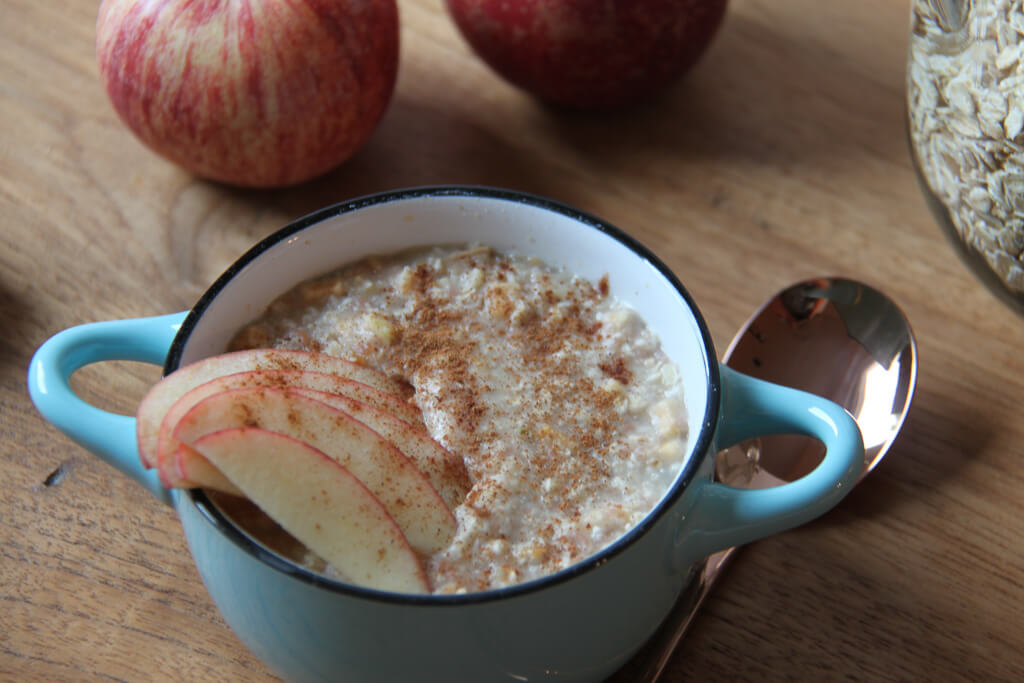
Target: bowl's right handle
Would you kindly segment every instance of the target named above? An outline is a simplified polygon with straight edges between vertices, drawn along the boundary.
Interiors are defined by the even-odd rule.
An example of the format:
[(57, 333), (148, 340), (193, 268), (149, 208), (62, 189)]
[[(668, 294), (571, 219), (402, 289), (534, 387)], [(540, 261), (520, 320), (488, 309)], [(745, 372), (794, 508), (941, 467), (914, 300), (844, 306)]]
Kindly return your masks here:
[(34, 355), (29, 366), (28, 381), (29, 394), (42, 416), (76, 442), (97, 455), (142, 485), (163, 502), (171, 503), (170, 492), (162, 486), (156, 473), (143, 467), (138, 456), (135, 418), (102, 410), (84, 401), (75, 394), (70, 385), (70, 376), (79, 369), (92, 363), (116, 360), (138, 361), (162, 365), (186, 312), (154, 317), (84, 324), (61, 331), (43, 343)]
[(864, 447), (857, 423), (842, 407), (821, 397), (747, 376), (722, 365), (722, 406), (714, 449), (718, 451), (748, 439), (769, 434), (800, 434), (819, 439), (826, 447), (825, 457), (814, 470), (802, 478), (769, 489), (743, 489), (708, 480), (693, 482), (698, 487), (692, 503), (685, 513), (675, 537), (672, 558), (674, 567), (682, 572), (695, 562), (715, 552), (747, 543), (810, 521), (833, 507), (852, 489), (864, 467)]

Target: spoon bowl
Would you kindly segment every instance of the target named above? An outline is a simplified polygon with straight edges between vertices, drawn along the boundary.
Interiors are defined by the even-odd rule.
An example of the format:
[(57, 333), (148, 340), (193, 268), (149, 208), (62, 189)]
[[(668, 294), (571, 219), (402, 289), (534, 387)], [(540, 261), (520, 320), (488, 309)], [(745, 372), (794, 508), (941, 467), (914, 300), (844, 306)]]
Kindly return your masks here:
[[(779, 292), (757, 311), (738, 332), (722, 358), (726, 365), (747, 375), (824, 396), (843, 407), (854, 417), (865, 441), (865, 461), (861, 479), (882, 461), (906, 420), (916, 384), (918, 348), (910, 325), (902, 311), (884, 294), (860, 282), (841, 278), (823, 278), (800, 282)], [(819, 464), (825, 449), (816, 440), (792, 435), (774, 435), (746, 441), (717, 454), (715, 475), (719, 481), (740, 488), (769, 488), (803, 476)], [(731, 548), (709, 556), (700, 575), (690, 584), (653, 638), (631, 666), (628, 680), (654, 682), (660, 677), (673, 652), (715, 583), (738, 548)]]
[[(823, 396), (842, 406), (855, 418), (865, 445), (865, 462), (862, 478), (883, 459), (906, 419), (916, 382), (917, 362), (916, 342), (906, 317), (888, 297), (864, 284), (839, 277), (804, 281), (783, 290), (757, 311), (739, 331), (723, 356), (723, 363), (742, 373)], [(763, 484), (752, 486), (753, 480), (777, 484), (801, 477), (819, 464), (823, 451), (818, 442), (799, 436), (775, 435), (744, 443), (722, 452), (715, 461), (718, 478), (728, 484), (750, 488), (765, 488)], [(765, 474), (782, 481), (765, 480)]]

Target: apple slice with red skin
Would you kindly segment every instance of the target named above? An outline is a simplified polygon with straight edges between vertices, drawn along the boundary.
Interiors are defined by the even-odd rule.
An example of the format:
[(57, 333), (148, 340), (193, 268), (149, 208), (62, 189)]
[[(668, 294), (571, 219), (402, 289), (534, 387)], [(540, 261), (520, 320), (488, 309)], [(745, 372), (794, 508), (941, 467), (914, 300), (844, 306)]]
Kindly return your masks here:
[(456, 521), (451, 510), (419, 469), (393, 445), (377, 433), (346, 413), (292, 390), (267, 387), (252, 387), (218, 392), (196, 403), (177, 424), (173, 436), (189, 448), (206, 434), (230, 428), (253, 427), (283, 434), (308, 444), (344, 466), (377, 496), (405, 534), (413, 548), (426, 555), (445, 548), (456, 531)]
[(326, 393), (306, 388), (296, 388), (296, 392), (302, 394), (345, 412), (379, 434), (410, 459), (424, 474), (448, 506), (453, 509), (463, 502), (471, 487), (469, 476), (464, 463), (453, 455), (426, 432), (371, 404), (336, 393)]
[(376, 589), (409, 593), (429, 592), (429, 585), (418, 557), (400, 528), (376, 496), (343, 466), (320, 451), (307, 444), (285, 435), (251, 427), (238, 427), (209, 433), (193, 442), (192, 447), (216, 467), (255, 504), (289, 533), (326, 561), (352, 583)]
[(162, 485), (166, 488), (200, 488), (209, 489), (236, 496), (245, 496), (244, 492), (240, 491), (231, 481), (200, 453), (191, 447), (176, 441), (176, 451), (166, 458), (167, 465), (162, 463), (158, 471)]
[[(464, 464), (428, 434), (423, 428), (403, 420), (368, 402), (352, 398), (341, 391), (327, 392), (312, 389), (307, 385), (291, 384), (287, 388), (347, 413), (379, 434), (396, 447), (416, 465), (450, 508), (454, 508), (464, 500), (471, 486), (469, 476)], [(168, 432), (166, 441), (162, 438), (159, 470), (165, 486), (183, 488), (202, 487), (236, 495), (241, 495), (228, 479), (197, 452), (174, 439), (171, 433), (180, 416), (199, 400), (218, 391), (249, 386), (281, 386), (275, 383), (259, 384), (257, 378), (244, 376), (258, 373), (239, 373), (228, 377), (212, 380), (188, 393), (174, 405), (161, 429), (161, 434)], [(256, 381), (248, 384), (248, 378)]]
[(407, 392), (407, 387), (379, 370), (333, 356), (305, 351), (273, 349), (250, 349), (211, 356), (180, 368), (163, 378), (153, 386), (140, 402), (137, 412), (137, 440), (140, 459), (144, 467), (151, 468), (158, 464), (158, 447), (160, 426), (166, 413), (177, 400), (191, 389), (214, 378), (248, 370), (275, 369), (304, 370), (336, 375), (360, 382), (400, 397)]
[(180, 449), (181, 444), (173, 438), (174, 427), (180, 419), (195, 403), (216, 392), (231, 389), (257, 386), (282, 387), (298, 387), (350, 397), (368, 403), (393, 414), (410, 423), (422, 425), (422, 417), (418, 408), (396, 396), (366, 384), (337, 375), (301, 370), (252, 370), (216, 377), (193, 388), (180, 397), (167, 411), (161, 423), (157, 443), (157, 468), (162, 484), (168, 488), (206, 487), (237, 495), (235, 488), (212, 467), (196, 458), (196, 453)]

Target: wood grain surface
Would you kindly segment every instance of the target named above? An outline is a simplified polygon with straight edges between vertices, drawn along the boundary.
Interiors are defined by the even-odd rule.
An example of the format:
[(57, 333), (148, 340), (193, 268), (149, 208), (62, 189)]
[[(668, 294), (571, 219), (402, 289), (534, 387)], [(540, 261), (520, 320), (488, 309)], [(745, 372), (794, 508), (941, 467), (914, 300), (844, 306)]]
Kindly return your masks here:
[[(928, 213), (911, 168), (904, 131), (904, 76), (908, 6), (895, 0), (823, 3), (812, 0), (734, 0), (713, 49), (689, 76), (657, 101), (627, 111), (598, 115), (552, 111), (506, 85), (471, 55), (437, 0), (401, 0), (403, 56), (394, 101), (372, 140), (354, 159), (321, 179), (284, 191), (243, 191), (200, 181), (148, 152), (118, 122), (99, 83), (93, 49), (96, 3), (47, 0), (5, 0), (0, 7), (0, 511), (0, 679), (89, 681), (274, 680), (228, 629), (201, 586), (173, 511), (45, 423), (28, 400), (25, 377), (30, 355), (48, 336), (74, 324), (186, 310), (220, 271), (256, 240), (315, 208), (369, 192), (422, 184), (467, 183), (503, 186), (546, 195), (600, 215), (646, 242), (681, 277), (705, 313), (719, 351), (763, 299), (795, 280), (824, 274), (859, 278), (887, 292), (903, 307), (918, 336), (921, 364), (913, 412), (887, 460), (837, 508), (816, 523), (754, 544), (741, 552), (671, 662), (667, 681), (801, 680), (988, 681), (1024, 679), (1024, 324), (983, 289), (957, 260)], [(129, 414), (158, 372), (152, 365), (104, 362), (75, 375), (80, 394), (101, 406)]]

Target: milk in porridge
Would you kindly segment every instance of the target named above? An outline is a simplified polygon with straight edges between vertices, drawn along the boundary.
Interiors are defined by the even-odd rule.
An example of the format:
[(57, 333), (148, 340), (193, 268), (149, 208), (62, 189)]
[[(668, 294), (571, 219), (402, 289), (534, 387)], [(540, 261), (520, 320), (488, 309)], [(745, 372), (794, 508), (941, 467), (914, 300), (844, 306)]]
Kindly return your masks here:
[(465, 463), (472, 485), (464, 501), (454, 509), (459, 528), (449, 547), (422, 560), (434, 593), (472, 592), (514, 584), (553, 573), (596, 553), (639, 523), (664, 494), (678, 473), (685, 451), (687, 427), (679, 375), (642, 319), (609, 293), (607, 278), (593, 283), (548, 266), (536, 259), (495, 252), (488, 247), (437, 248), (365, 260), (294, 288), (271, 305), (264, 315), (237, 334), (233, 348), (271, 347), (314, 350), (358, 361), (404, 379), (431, 435)]

